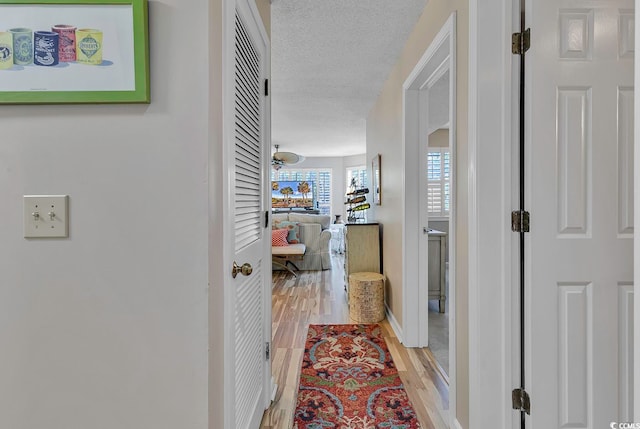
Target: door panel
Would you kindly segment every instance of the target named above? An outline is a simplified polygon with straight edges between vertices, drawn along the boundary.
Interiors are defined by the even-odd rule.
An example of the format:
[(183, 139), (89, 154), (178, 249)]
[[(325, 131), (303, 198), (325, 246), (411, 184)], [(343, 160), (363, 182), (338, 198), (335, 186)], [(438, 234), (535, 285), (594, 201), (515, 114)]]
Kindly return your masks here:
[(262, 90), (266, 72), (265, 59), (267, 52), (247, 2), (239, 1), (236, 8), (234, 36), (234, 134), (229, 152), (230, 194), (227, 199), (233, 206), (228, 208), (232, 222), (231, 246), (228, 250), (233, 259), (229, 264), (229, 271), (234, 260), (238, 265), (251, 264), (251, 272), (238, 273), (235, 277), (229, 276), (230, 292), (234, 298), (230, 320), (232, 354), (228, 352), (228, 369), (233, 375), (233, 385), (225, 389), (233, 400), (229, 412), (233, 415), (227, 420), (229, 428), (248, 429), (258, 427), (267, 402), (266, 374), (270, 372), (269, 361), (265, 358), (266, 326), (270, 326), (270, 315), (266, 309), (266, 291), (271, 289), (266, 283), (265, 270), (270, 271), (270, 264), (265, 261), (267, 241), (263, 215), (267, 207), (265, 187), (265, 156), (270, 149), (265, 125), (268, 117), (268, 110)]
[(633, 46), (631, 38), (633, 34), (633, 2), (627, 0), (561, 1), (529, 2), (527, 13), (532, 38), (527, 60), (527, 191), (531, 216), (531, 232), (528, 236), (527, 279), (530, 343), (527, 376), (531, 400), (531, 426), (536, 429), (609, 427), (610, 422), (629, 421), (629, 407), (632, 337), (629, 332), (633, 315), (629, 301), (632, 294), (633, 198)]

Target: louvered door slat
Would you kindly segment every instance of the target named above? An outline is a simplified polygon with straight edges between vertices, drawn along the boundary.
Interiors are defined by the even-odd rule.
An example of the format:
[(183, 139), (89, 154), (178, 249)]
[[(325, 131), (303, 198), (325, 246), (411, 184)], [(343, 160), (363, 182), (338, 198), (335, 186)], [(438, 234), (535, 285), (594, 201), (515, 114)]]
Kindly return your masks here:
[(253, 87), (249, 87), (248, 82), (242, 79), (242, 76), (239, 76), (239, 78), (245, 86), (244, 88), (238, 88), (238, 100), (242, 105), (244, 109), (257, 115), (258, 110), (258, 106), (255, 104), (259, 102), (259, 100), (255, 95), (255, 93), (258, 89), (257, 85), (254, 83)]
[(237, 206), (242, 207), (249, 207), (253, 208), (257, 211), (260, 211), (261, 207), (256, 205), (254, 202), (256, 197), (260, 194), (249, 190), (245, 191), (238, 191), (240, 192), (236, 199)]
[[(243, 156), (240, 152), (236, 156), (241, 158), (244, 157), (244, 161), (241, 166), (239, 166), (240, 169), (238, 175), (238, 179), (242, 179), (243, 176), (246, 175), (252, 178), (256, 177), (260, 168), (260, 159), (253, 159), (248, 156)], [(244, 139), (238, 138), (239, 141)]]
[(238, 89), (242, 95), (242, 97), (248, 100), (253, 100), (258, 101), (258, 91), (260, 84), (255, 79), (259, 77), (256, 73), (248, 72), (241, 67), (245, 67), (248, 65), (240, 58), (237, 59), (241, 62), (236, 66), (236, 75), (238, 80), (242, 82), (243, 87)]
[(254, 65), (253, 69), (259, 71), (260, 58), (254, 47), (252, 42), (242, 22), (239, 23), (240, 27), (242, 31), (236, 32), (236, 44), (242, 48), (236, 50), (236, 55), (241, 55), (246, 58), (250, 58), (249, 64)]
[[(243, 174), (242, 177), (238, 177), (236, 181), (237, 186), (236, 193), (236, 198), (240, 195), (245, 193), (247, 191), (243, 191), (243, 189), (252, 189), (255, 182), (260, 180), (261, 177), (250, 174)], [(259, 195), (259, 191), (257, 194), (251, 194), (254, 195)]]
[(255, 148), (250, 144), (260, 135), (256, 132), (251, 132), (251, 130), (245, 127), (238, 126), (236, 129), (236, 137), (242, 141), (242, 145), (237, 146), (236, 151), (236, 156), (244, 156), (247, 162), (252, 162), (256, 165), (259, 165), (261, 158), (260, 152), (255, 152)]
[[(243, 110), (249, 112), (253, 116), (258, 115), (258, 109), (256, 103), (259, 103), (259, 99), (255, 97), (255, 94), (248, 93), (248, 91), (256, 91), (259, 89), (256, 87), (251, 89), (247, 86), (243, 89), (239, 89), (237, 94), (238, 100), (237, 100)], [(241, 84), (247, 85), (247, 81), (242, 81)]]
[(245, 135), (251, 139), (255, 139), (259, 138), (259, 129), (252, 122), (254, 118), (247, 114), (247, 111), (237, 107), (236, 110), (236, 131)]
[(241, 115), (236, 115), (236, 139), (243, 145), (236, 150), (236, 154), (243, 151), (246, 152), (251, 153), (251, 146), (254, 141), (260, 137), (259, 130), (253, 129), (251, 125), (247, 125), (242, 122), (245, 120)]

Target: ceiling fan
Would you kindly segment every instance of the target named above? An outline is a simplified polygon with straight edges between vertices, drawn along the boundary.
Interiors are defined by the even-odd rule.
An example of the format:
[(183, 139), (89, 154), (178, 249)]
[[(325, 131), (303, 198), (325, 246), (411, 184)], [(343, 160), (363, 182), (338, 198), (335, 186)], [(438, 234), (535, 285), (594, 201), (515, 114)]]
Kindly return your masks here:
[(305, 157), (291, 152), (278, 152), (279, 146), (276, 143), (275, 148), (276, 150), (272, 157), (271, 163), (273, 168), (278, 171), (282, 166), (289, 165), (293, 165), (304, 161)]

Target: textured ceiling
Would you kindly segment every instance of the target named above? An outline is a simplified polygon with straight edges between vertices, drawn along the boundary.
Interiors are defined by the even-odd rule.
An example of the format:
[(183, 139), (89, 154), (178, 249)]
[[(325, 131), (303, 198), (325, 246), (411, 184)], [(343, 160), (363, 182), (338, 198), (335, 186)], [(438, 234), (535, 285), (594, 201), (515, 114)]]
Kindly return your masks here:
[(365, 152), (366, 118), (413, 28), (424, 8), (427, 0), (273, 0), (271, 9), (272, 67), (272, 143), (280, 145), (280, 151), (295, 152), (305, 156), (346, 156)]

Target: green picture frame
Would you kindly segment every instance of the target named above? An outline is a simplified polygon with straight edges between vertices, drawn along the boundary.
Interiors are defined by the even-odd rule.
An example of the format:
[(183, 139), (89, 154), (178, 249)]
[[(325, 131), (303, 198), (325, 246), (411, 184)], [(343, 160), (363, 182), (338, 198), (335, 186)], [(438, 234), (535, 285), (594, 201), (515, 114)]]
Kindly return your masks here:
[[(17, 30), (32, 30), (31, 40), (34, 50), (31, 63), (17, 64), (19, 55), (13, 59), (13, 63), (0, 70), (0, 104), (131, 103), (150, 103), (149, 66), (148, 0), (0, 0), (0, 51), (3, 34), (15, 44)], [(53, 67), (42, 67), (41, 59), (56, 54), (38, 52), (40, 46), (53, 46), (52, 40), (45, 40), (43, 34), (59, 34), (62, 49), (63, 36), (58, 29), (62, 27), (69, 27), (72, 35), (64, 39), (65, 44), (78, 52), (76, 61), (63, 61), (62, 50)], [(62, 23), (55, 16), (72, 16), (77, 22)], [(51, 28), (20, 28), (38, 25), (44, 27), (45, 16), (49, 19)], [(111, 31), (102, 34), (102, 30), (93, 30), (96, 21)], [(29, 52), (18, 45), (12, 45), (16, 53)], [(114, 58), (102, 58), (104, 45), (104, 54), (110, 53)], [(88, 31), (96, 31), (99, 35), (86, 35)], [(85, 37), (81, 42), (92, 41), (81, 45), (80, 37)], [(57, 43), (59, 36), (53, 35)], [(0, 53), (0, 62), (4, 53)]]

